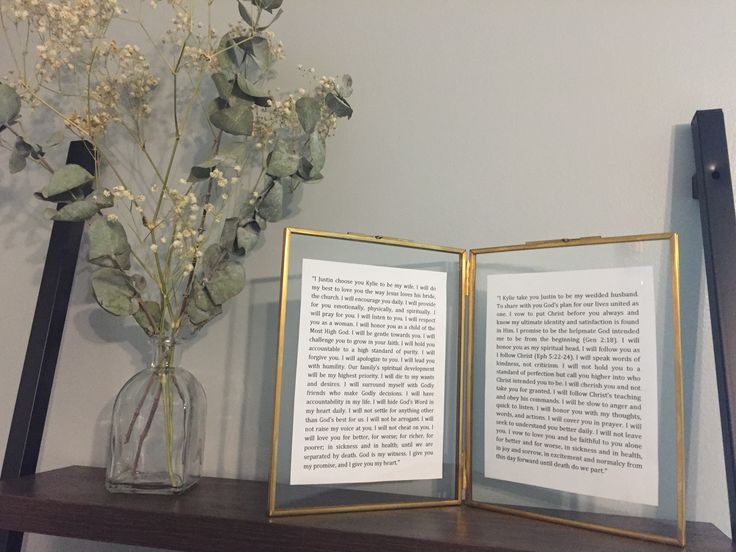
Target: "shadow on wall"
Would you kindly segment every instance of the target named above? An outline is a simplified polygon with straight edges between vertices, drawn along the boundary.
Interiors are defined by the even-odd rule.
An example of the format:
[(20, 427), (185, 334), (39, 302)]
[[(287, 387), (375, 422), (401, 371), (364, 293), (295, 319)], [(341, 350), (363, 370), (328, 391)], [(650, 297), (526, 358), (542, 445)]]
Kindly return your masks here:
[[(248, 306), (247, 333), (244, 339), (232, 335), (233, 342), (241, 342), (245, 344), (245, 377), (244, 402), (241, 419), (240, 438), (237, 449), (242, 460), (239, 465), (239, 477), (261, 480), (267, 480), (269, 475), (273, 416), (273, 410), (278, 342), (279, 301), (259, 302), (259, 298), (279, 298), (280, 278), (264, 278), (251, 280), (246, 284), (247, 302)], [(230, 328), (234, 335), (237, 330), (234, 318)]]
[[(684, 407), (687, 498), (689, 505), (696, 493), (688, 492), (695, 482), (687, 480), (687, 475), (698, 473), (704, 469), (720, 468), (722, 459), (709, 458), (702, 450), (708, 435), (721, 435), (720, 427), (709, 430), (698, 426), (701, 420), (696, 416), (702, 411), (701, 401), (712, 394), (704, 388), (703, 381), (715, 381), (714, 366), (711, 362), (701, 362), (713, 358), (712, 340), (708, 312), (707, 297), (701, 298), (701, 290), (705, 288), (702, 233), (698, 200), (693, 198), (691, 181), (695, 170), (693, 146), (690, 124), (674, 125), (672, 132), (671, 190), (669, 219), (671, 229), (679, 233), (680, 255), (680, 286)], [(708, 446), (722, 452), (721, 444)], [(706, 459), (708, 466), (698, 466), (697, 463)], [(702, 327), (699, 319), (701, 311), (704, 317)], [(698, 343), (704, 348), (698, 351)], [(712, 497), (718, 501), (722, 497)]]

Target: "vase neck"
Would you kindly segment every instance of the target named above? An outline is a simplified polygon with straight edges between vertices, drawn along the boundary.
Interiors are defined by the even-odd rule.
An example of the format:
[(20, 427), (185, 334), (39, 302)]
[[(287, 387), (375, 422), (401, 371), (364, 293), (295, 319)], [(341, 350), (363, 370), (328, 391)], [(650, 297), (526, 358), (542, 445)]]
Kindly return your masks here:
[(151, 368), (155, 370), (171, 370), (179, 366), (180, 353), (181, 346), (173, 339), (169, 337), (159, 337), (154, 342), (154, 354)]

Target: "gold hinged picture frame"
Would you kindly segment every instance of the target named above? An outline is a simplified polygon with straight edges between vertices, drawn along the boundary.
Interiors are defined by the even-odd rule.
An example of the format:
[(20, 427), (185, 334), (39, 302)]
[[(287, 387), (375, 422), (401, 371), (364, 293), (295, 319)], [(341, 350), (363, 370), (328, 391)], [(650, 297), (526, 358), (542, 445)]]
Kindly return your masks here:
[[(684, 494), (684, 460), (677, 235), (668, 233), (603, 238), (597, 237), (557, 240), (469, 250), (424, 244), (389, 237), (286, 228), (284, 240), (279, 317), (277, 370), (268, 501), (268, 514), (274, 516), (456, 505), (461, 504), (663, 543), (683, 545), (685, 541)], [(517, 490), (504, 488), (503, 501), (494, 501), (493, 481), (483, 477), (478, 468), (478, 443), (483, 437), (474, 434), (473, 420), (481, 418), (477, 389), (473, 383), (473, 371), (483, 368), (474, 350), (477, 343), (479, 277), (484, 276), (480, 261), (508, 255), (575, 251), (577, 265), (585, 266), (583, 251), (603, 251), (607, 248), (614, 253), (603, 264), (615, 262), (618, 248), (637, 263), (648, 259), (661, 265), (667, 256), (667, 271), (657, 270), (669, 288), (670, 329), (665, 334), (672, 351), (664, 353), (658, 376), (666, 386), (660, 392), (658, 410), (668, 408), (669, 414), (660, 418), (667, 433), (663, 455), (672, 451), (674, 462), (663, 466), (667, 473), (659, 482), (673, 489), (662, 493), (662, 506), (655, 508), (632, 508), (628, 515), (625, 504), (598, 499), (593, 512), (578, 512), (566, 505), (561, 509), (533, 507), (535, 486), (519, 485)], [(290, 486), (287, 468), (291, 460), (289, 437), (292, 422), (288, 405), (293, 390), (295, 354), (298, 329), (295, 317), (299, 307), (300, 274), (297, 265), (308, 256), (352, 263), (418, 267), (451, 272), (448, 294), (456, 296), (457, 302), (448, 318), (456, 327), (454, 353), (447, 377), (457, 383), (447, 388), (455, 394), (444, 402), (453, 411), (450, 443), (445, 443), (445, 461), (451, 444), (454, 449), (453, 462), (443, 464), (443, 480), (434, 488), (422, 482), (381, 482), (353, 485)], [(383, 251), (391, 253), (384, 260)]]

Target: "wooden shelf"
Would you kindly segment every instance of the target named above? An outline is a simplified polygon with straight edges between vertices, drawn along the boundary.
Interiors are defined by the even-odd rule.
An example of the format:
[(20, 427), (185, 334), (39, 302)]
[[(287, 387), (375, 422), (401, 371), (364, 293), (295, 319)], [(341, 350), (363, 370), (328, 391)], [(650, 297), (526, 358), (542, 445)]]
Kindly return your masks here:
[[(464, 507), (321, 515), (269, 520), (266, 515), (266, 484), (258, 482), (205, 477), (191, 492), (179, 497), (108, 494), (104, 488), (103, 469), (74, 466), (0, 483), (0, 528), (17, 531), (186, 551), (281, 551), (293, 549), (318, 552), (341, 551), (379, 551), (558, 552), (610, 551), (671, 552), (677, 547), (645, 542)], [(709, 523), (688, 523), (688, 552), (735, 552), (728, 538)]]

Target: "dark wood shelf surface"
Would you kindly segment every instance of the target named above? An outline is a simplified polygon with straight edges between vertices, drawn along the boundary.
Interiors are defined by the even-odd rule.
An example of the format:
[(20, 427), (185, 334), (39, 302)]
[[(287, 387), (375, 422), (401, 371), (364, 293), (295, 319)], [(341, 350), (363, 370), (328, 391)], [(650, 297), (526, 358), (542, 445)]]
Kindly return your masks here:
[[(308, 552), (351, 551), (379, 551), (558, 552), (615, 552), (626, 551), (649, 552), (672, 552), (676, 547), (614, 536), (465, 507), (406, 510), (337, 514), (271, 519), (266, 516), (266, 484), (259, 482), (205, 477), (191, 492), (179, 497), (111, 495), (104, 488), (103, 469), (74, 466), (0, 483), (0, 528), (25, 532), (194, 552), (275, 551), (296, 550)], [(735, 552), (736, 546), (711, 524), (690, 522), (687, 528), (688, 552)]]

